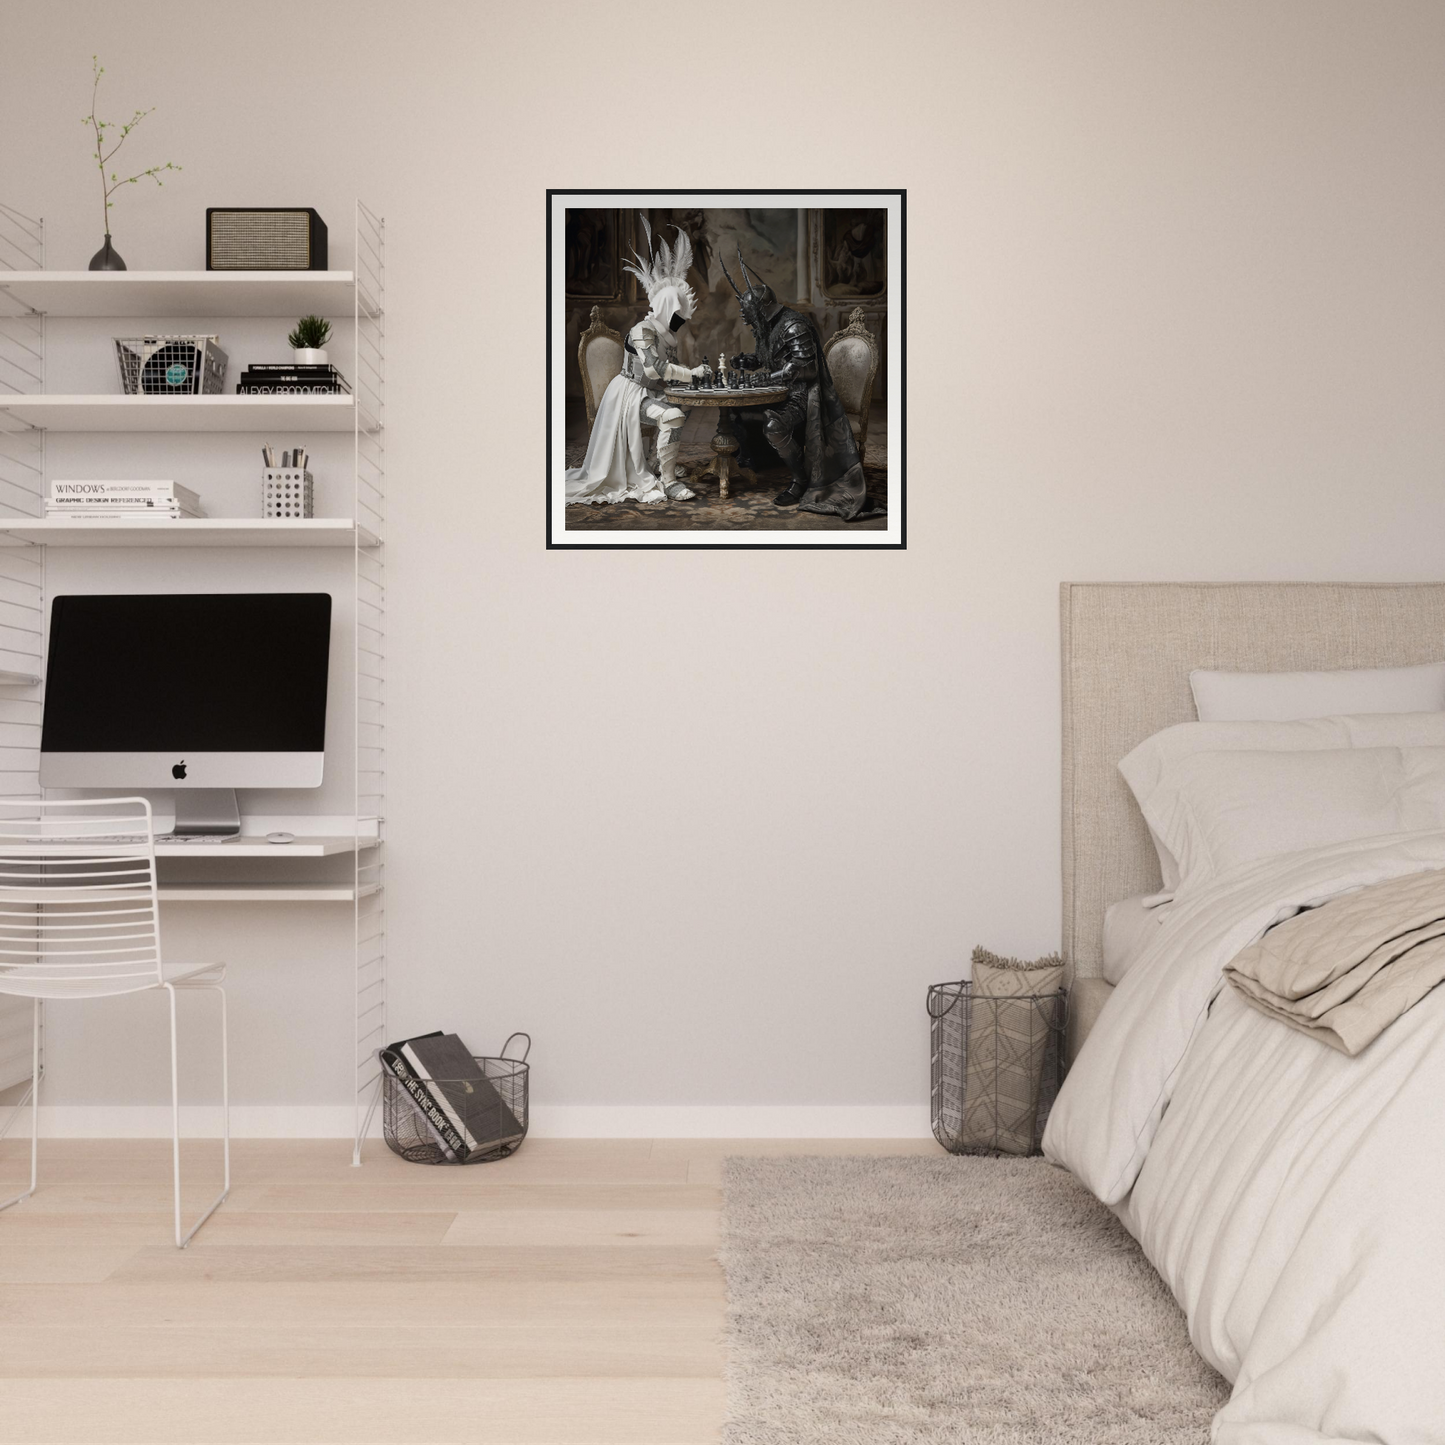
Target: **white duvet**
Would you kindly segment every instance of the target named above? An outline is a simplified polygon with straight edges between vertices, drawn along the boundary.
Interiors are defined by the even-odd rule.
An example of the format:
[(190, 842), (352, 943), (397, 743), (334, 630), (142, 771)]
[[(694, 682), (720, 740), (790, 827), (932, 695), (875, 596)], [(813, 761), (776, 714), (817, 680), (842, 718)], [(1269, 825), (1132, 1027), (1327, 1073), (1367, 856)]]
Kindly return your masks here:
[(1192, 1338), (1203, 1355), (1235, 1385), (1231, 1400), (1214, 1421), (1216, 1445), (1316, 1445), (1329, 1440), (1379, 1445), (1445, 1445), (1445, 988), (1437, 989), (1353, 1059), (1252, 1009), (1221, 981), (1224, 965), (1272, 923), (1348, 890), (1422, 869), (1445, 868), (1445, 833), (1430, 831), (1334, 845), (1240, 867), (1174, 907), (1160, 934), (1120, 983), (1079, 1055), (1051, 1114), (1043, 1146), (1048, 1157), (1077, 1174), (1131, 1229), (1186, 1311)]

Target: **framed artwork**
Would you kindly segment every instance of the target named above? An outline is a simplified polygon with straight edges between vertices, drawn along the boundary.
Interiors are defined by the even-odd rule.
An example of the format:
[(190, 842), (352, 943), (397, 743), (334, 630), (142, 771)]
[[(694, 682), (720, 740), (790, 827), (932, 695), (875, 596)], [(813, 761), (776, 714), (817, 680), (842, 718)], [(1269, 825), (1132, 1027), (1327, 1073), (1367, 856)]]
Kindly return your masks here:
[(564, 263), (565, 291), (568, 300), (614, 302), (621, 298), (623, 287), (619, 249), (619, 212), (610, 208), (578, 208), (569, 211), (566, 222)]
[(817, 260), (821, 292), (829, 300), (880, 298), (887, 294), (887, 235), (886, 214), (877, 208), (839, 208), (818, 213), (817, 236)]
[(902, 191), (547, 191), (547, 378), (546, 539), (548, 548), (731, 547), (906, 547), (906, 193)]

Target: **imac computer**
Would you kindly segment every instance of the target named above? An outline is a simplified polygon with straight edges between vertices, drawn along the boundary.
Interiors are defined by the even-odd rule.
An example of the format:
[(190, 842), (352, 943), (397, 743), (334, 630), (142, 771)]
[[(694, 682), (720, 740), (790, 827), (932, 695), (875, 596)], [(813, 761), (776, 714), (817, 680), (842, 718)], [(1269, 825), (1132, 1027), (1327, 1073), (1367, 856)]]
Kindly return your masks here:
[(331, 597), (326, 593), (230, 593), (226, 594), (64, 595), (52, 599), (40, 756), (41, 787), (174, 791), (177, 837), (231, 836), (240, 832), (237, 788), (316, 788), (323, 782)]

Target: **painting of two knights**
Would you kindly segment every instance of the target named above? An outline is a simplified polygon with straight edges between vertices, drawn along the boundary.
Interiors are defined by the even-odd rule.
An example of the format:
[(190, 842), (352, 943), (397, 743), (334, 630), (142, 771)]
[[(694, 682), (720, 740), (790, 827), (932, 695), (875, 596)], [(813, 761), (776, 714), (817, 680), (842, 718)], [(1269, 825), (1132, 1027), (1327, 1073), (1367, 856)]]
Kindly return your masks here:
[(724, 195), (549, 192), (549, 543), (553, 545), (903, 545), (903, 192)]

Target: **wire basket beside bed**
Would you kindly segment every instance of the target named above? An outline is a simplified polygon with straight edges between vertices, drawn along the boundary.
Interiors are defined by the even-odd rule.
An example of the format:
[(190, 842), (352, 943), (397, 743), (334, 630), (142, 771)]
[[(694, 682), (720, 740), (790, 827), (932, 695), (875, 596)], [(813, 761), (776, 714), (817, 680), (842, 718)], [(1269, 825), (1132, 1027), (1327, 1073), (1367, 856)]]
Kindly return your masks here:
[(969, 979), (929, 986), (927, 1003), (931, 1022), (931, 1117), (933, 1134), (953, 1154), (1040, 1154), (1045, 1123), (1063, 1078), (1066, 992), (986, 998), (975, 994)]

